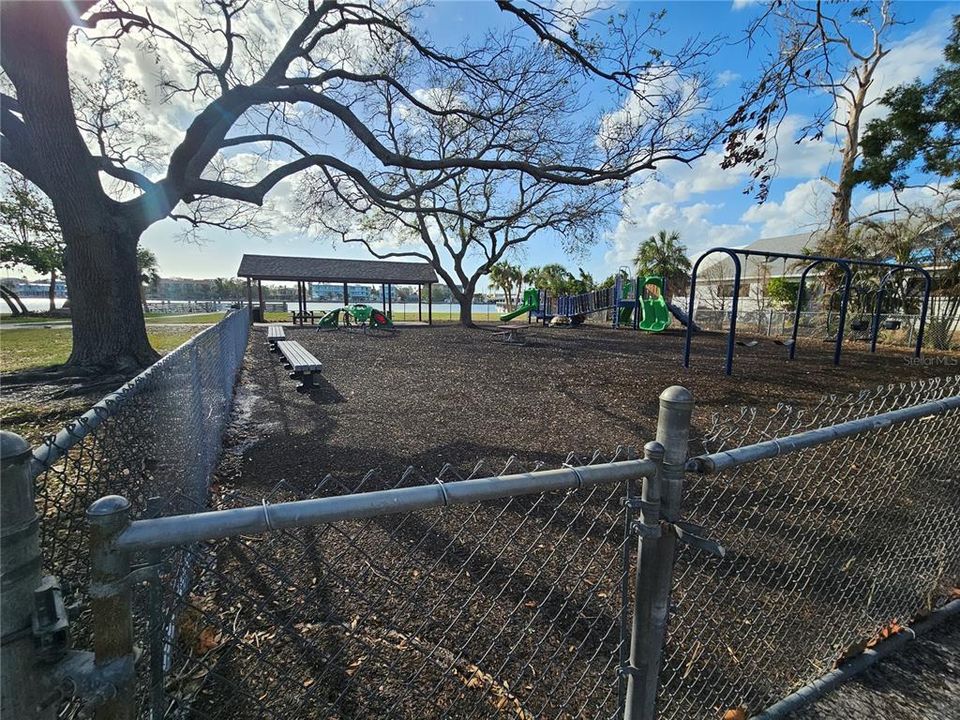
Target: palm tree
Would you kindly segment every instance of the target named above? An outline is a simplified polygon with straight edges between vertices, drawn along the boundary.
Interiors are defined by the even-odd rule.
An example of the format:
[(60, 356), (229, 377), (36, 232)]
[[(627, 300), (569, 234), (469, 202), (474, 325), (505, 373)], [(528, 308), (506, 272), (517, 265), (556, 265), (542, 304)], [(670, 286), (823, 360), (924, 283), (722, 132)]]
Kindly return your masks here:
[(139, 247), (137, 250), (137, 260), (138, 270), (140, 277), (140, 286), (141, 300), (144, 310), (147, 310), (146, 287), (156, 287), (160, 280), (158, 260), (153, 252), (147, 248)]
[(515, 297), (514, 288), (518, 291), (516, 295), (519, 295), (523, 280), (523, 274), (520, 267), (511, 264), (505, 260), (490, 266), (489, 275), (491, 285), (503, 291), (505, 298), (505, 304), (508, 312), (513, 311)]
[(561, 264), (554, 263), (545, 265), (539, 269), (536, 279), (536, 287), (547, 290), (551, 296), (558, 296), (570, 293), (575, 279), (573, 275)]
[(691, 266), (686, 247), (679, 242), (680, 238), (679, 233), (660, 230), (656, 235), (652, 235), (640, 244), (633, 260), (639, 275), (657, 275), (666, 278), (669, 296), (685, 294), (689, 284)]

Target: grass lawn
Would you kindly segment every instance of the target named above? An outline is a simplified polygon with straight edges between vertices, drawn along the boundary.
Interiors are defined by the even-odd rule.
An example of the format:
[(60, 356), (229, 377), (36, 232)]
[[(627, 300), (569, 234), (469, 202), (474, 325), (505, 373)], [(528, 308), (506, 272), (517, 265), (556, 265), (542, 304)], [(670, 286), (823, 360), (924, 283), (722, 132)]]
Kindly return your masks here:
[(43, 316), (38, 316), (34, 315), (15, 317), (9, 314), (0, 314), (0, 327), (4, 324), (47, 324), (61, 322), (71, 322), (69, 317), (62, 318)]
[(186, 315), (178, 315), (174, 316), (159, 314), (149, 314), (146, 318), (146, 324), (151, 325), (176, 324), (215, 324), (224, 318), (225, 312), (213, 312), (211, 313), (202, 313)]
[[(63, 363), (68, 359), (72, 344), (71, 329), (67, 327), (19, 329), (0, 333), (0, 372), (11, 372)], [(148, 331), (148, 336), (153, 347), (160, 353), (166, 353), (180, 345), (199, 331), (195, 328), (174, 328), (152, 327)]]

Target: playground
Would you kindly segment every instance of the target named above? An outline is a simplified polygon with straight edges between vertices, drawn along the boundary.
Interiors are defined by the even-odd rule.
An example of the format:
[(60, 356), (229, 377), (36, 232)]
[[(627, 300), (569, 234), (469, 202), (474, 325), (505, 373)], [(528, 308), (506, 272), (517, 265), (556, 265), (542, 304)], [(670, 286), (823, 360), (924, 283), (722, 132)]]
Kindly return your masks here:
[(310, 393), (299, 393), (275, 354), (269, 352), (265, 327), (253, 328), (240, 380), (237, 415), (229, 433), (220, 481), (248, 489), (278, 479), (308, 482), (327, 472), (345, 478), (378, 466), (385, 476), (398, 475), (408, 464), (434, 474), (446, 463), (469, 469), (481, 457), (493, 463), (516, 459), (561, 464), (568, 452), (612, 451), (617, 445), (635, 445), (652, 435), (659, 390), (679, 382), (693, 390), (697, 404), (696, 417), (703, 423), (714, 413), (731, 413), (744, 404), (769, 409), (786, 397), (796, 404), (812, 403), (827, 393), (843, 394), (881, 385), (956, 373), (959, 360), (953, 355), (928, 352), (920, 363), (906, 350), (881, 348), (871, 355), (865, 343), (846, 343), (842, 367), (833, 367), (833, 345), (816, 340), (800, 340), (795, 361), (788, 361), (785, 349), (766, 339), (751, 348), (738, 347), (736, 376), (723, 375), (727, 339), (723, 333), (698, 333), (696, 353), (688, 370), (680, 365), (684, 336), (678, 324), (658, 334), (587, 325), (575, 328), (530, 327), (525, 345), (498, 343), (492, 333), (455, 327), (403, 327), (393, 333), (365, 333), (360, 330), (319, 331), (315, 328), (286, 328), (287, 338), (299, 342), (324, 364)]

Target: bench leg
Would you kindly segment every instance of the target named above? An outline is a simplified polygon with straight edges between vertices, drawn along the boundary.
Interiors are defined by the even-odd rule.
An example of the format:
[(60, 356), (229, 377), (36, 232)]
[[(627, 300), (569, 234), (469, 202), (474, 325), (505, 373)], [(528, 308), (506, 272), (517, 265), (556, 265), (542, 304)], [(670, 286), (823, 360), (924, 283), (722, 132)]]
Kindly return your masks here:
[(306, 372), (301, 374), (301, 384), (297, 388), (298, 391), (302, 392), (310, 389), (314, 387), (313, 376), (313, 372)]

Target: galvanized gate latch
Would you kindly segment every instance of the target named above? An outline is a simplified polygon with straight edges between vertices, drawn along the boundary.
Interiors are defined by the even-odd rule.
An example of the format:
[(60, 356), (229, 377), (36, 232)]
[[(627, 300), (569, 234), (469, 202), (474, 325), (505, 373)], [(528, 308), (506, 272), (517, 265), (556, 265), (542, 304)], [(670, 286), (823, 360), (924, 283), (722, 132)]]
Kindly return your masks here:
[(673, 533), (677, 540), (687, 545), (703, 551), (713, 556), (721, 558), (725, 556), (725, 548), (715, 541), (705, 537), (707, 531), (704, 527), (685, 521), (677, 521), (673, 522), (661, 521), (661, 525), (665, 531)]
[(70, 647), (69, 617), (60, 582), (56, 577), (48, 575), (43, 577), (34, 592), (34, 608), (32, 616), (32, 632), (40, 659), (46, 662), (54, 662), (64, 655)]

